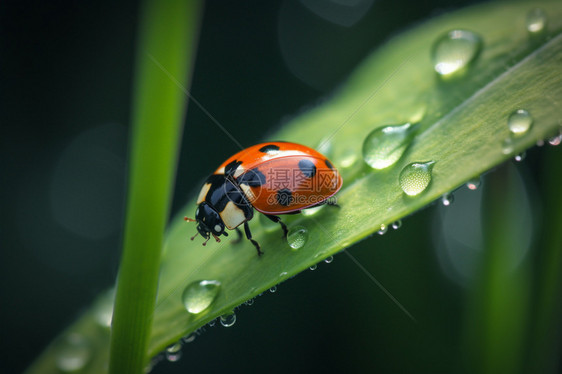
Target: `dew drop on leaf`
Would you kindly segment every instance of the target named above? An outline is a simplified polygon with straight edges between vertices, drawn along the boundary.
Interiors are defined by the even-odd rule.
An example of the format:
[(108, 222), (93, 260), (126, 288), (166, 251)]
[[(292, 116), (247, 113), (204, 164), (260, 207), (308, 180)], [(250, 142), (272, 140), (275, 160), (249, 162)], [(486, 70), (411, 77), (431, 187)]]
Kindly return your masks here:
[(323, 261), (328, 264), (332, 263), (334, 258), (333, 256), (330, 256), (328, 257)]
[(444, 206), (450, 206), (454, 201), (454, 195), (451, 193), (446, 193), (441, 197), (441, 201)]
[(409, 123), (401, 125), (395, 125), (380, 127), (372, 131), (364, 140), (362, 150), (362, 155), (365, 162), (371, 167), (378, 170), (386, 168), (396, 163), (404, 153), (411, 141), (413, 135), (417, 127)]
[(200, 313), (209, 308), (219, 294), (221, 285), (219, 281), (215, 280), (202, 280), (190, 283), (184, 290), (182, 294), (182, 301), (186, 309), (189, 313), (196, 314)]
[(399, 177), (399, 184), (404, 193), (410, 196), (416, 196), (425, 190), (431, 181), (432, 175), (432, 171), (435, 161), (427, 161), (429, 162), (412, 163), (405, 166), (402, 170)]
[(402, 221), (400, 220), (396, 220), (398, 221), (394, 221), (391, 225), (391, 227), (395, 230), (399, 229), (402, 225)]
[(220, 316), (219, 320), (222, 326), (225, 327), (230, 327), (234, 325), (236, 321), (236, 314), (233, 312), (231, 312), (231, 313)]
[(545, 13), (542, 9), (538, 8), (534, 8), (527, 13), (526, 22), (526, 27), (529, 33), (534, 34), (540, 33), (545, 29), (547, 22), (547, 17)]
[(434, 68), (437, 73), (444, 77), (460, 72), (476, 59), (482, 47), (482, 40), (479, 35), (471, 31), (465, 30), (453, 30), (438, 38), (433, 45), (431, 55)]
[(295, 250), (302, 248), (306, 243), (308, 239), (308, 231), (305, 227), (301, 226), (290, 227), (287, 237), (288, 243), (291, 248)]
[(377, 232), (377, 234), (382, 235), (384, 235), (388, 230), (388, 229), (387, 225), (383, 224), (382, 225), (381, 223), (380, 228)]
[(471, 179), (466, 183), (466, 187), (470, 190), (476, 190), (480, 187), (481, 183), (480, 177), (476, 177), (476, 178)]
[(519, 136), (523, 135), (528, 132), (532, 125), (533, 120), (529, 112), (523, 109), (519, 109), (510, 114), (508, 118), (508, 127), (511, 133), (515, 136)]

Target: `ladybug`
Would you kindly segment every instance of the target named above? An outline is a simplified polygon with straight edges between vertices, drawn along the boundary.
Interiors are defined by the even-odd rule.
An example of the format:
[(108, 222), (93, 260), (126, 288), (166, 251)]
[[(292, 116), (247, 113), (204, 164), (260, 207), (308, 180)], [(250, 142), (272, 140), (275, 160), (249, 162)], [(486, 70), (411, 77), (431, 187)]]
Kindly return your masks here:
[(221, 235), (229, 236), (225, 229), (236, 230), (240, 239), (242, 235), (238, 227), (243, 224), (247, 239), (251, 241), (259, 255), (263, 254), (257, 241), (253, 239), (248, 223), (253, 218), (254, 209), (263, 214), (272, 221), (280, 224), (286, 239), (288, 231), (287, 227), (280, 219), (280, 214), (296, 214), (305, 209), (325, 204), (337, 205), (328, 199), (340, 190), (342, 183), (342, 178), (331, 162), (323, 155), (315, 150), (300, 144), (279, 141), (254, 145), (237, 153), (225, 161), (213, 174), (208, 177), (199, 194), (195, 219), (185, 217), (186, 221), (197, 222), (197, 232), (192, 240), (199, 234), (205, 239), (204, 246), (211, 236), (218, 242)]

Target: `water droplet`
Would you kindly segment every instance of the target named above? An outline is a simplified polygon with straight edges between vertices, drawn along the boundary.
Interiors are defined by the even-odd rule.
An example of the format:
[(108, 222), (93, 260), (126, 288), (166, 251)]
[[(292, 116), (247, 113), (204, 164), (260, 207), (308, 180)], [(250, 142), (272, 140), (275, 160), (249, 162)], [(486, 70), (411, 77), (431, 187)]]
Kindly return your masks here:
[(540, 140), (537, 140), (536, 144), (539, 148), (540, 147), (544, 146), (545, 142), (543, 139), (538, 139)]
[(514, 157), (514, 159), (516, 162), (520, 162), (524, 160), (526, 157), (526, 152), (523, 152), (519, 154)]
[(182, 294), (182, 301), (186, 309), (189, 313), (196, 314), (200, 313), (210, 307), (219, 294), (221, 283), (216, 280), (204, 280), (200, 281), (196, 281), (189, 284), (184, 290)]
[(528, 31), (532, 34), (540, 33), (545, 29), (547, 22), (547, 18), (545, 13), (541, 8), (536, 8), (531, 10), (527, 13), (526, 22), (526, 26)]
[(509, 138), (504, 139), (502, 143), (502, 153), (506, 155), (510, 154), (513, 152), (514, 148), (513, 140), (510, 136)]
[(236, 315), (233, 311), (229, 314), (221, 315), (219, 319), (222, 326), (225, 327), (230, 327), (234, 325), (236, 321)]
[(301, 226), (295, 226), (290, 228), (287, 236), (287, 240), (291, 248), (295, 250), (302, 248), (306, 243), (308, 239), (308, 231), (305, 227)]
[(396, 125), (381, 127), (374, 130), (368, 135), (363, 143), (362, 153), (364, 161), (371, 167), (378, 170), (386, 168), (396, 163), (404, 153), (408, 146), (417, 127), (407, 123), (402, 125)]
[(383, 235), (388, 231), (388, 227), (384, 224), (382, 224), (381, 223), (380, 228), (377, 232), (378, 233), (376, 234)]
[(482, 40), (479, 35), (473, 32), (465, 30), (453, 30), (443, 35), (434, 42), (431, 55), (435, 71), (442, 76), (448, 76), (463, 71), (472, 62), (477, 58), (482, 46)]
[(450, 206), (454, 201), (454, 195), (451, 193), (445, 193), (441, 198), (442, 204), (445, 206)]
[(166, 351), (165, 353), (166, 359), (170, 362), (176, 362), (180, 360), (182, 356), (182, 352), (180, 349), (180, 351), (173, 353)]
[(214, 319), (208, 323), (208, 326), (213, 327), (214, 327), (216, 323), (216, 319)]
[(282, 277), (284, 277), (288, 275), (288, 272), (284, 271), (285, 272), (281, 272), (279, 276)]
[(531, 128), (533, 121), (532, 117), (529, 112), (523, 109), (519, 109), (510, 114), (508, 118), (508, 127), (511, 133), (515, 136), (519, 136), (523, 135)]
[(308, 268), (312, 271), (316, 270), (317, 268), (317, 264), (311, 266)]
[(197, 337), (197, 333), (191, 333), (186, 336), (182, 338), (182, 342), (185, 343), (189, 343), (193, 342), (196, 338)]
[(76, 333), (71, 333), (64, 338), (62, 349), (58, 352), (58, 356), (56, 358), (56, 366), (63, 372), (75, 372), (84, 368), (88, 363), (92, 357), (91, 344), (85, 337)]
[(271, 293), (275, 293), (277, 290), (277, 286), (274, 286), (269, 289), (269, 290)]
[(558, 135), (552, 137), (548, 139), (548, 143), (553, 146), (558, 146), (561, 142), (562, 144), (562, 134), (558, 134)]
[(435, 161), (427, 161), (429, 162), (412, 163), (405, 166), (402, 170), (399, 177), (399, 184), (404, 193), (410, 196), (416, 196), (425, 190), (431, 181), (432, 175), (432, 171)]
[(180, 351), (181, 351), (182, 347), (182, 343), (180, 342), (178, 342), (171, 345), (166, 348), (166, 352), (171, 353), (176, 353)]
[(328, 264), (332, 263), (334, 258), (333, 256), (330, 256), (328, 257), (323, 261)]
[(395, 230), (399, 229), (402, 225), (402, 221), (400, 220), (396, 220), (398, 221), (393, 222), (391, 226)]
[(247, 306), (252, 306), (254, 304), (255, 300), (255, 298), (252, 298), (246, 301), (245, 302), (244, 304)]
[(476, 178), (471, 179), (466, 183), (466, 187), (470, 190), (476, 190), (480, 187), (481, 183), (480, 177), (478, 177)]

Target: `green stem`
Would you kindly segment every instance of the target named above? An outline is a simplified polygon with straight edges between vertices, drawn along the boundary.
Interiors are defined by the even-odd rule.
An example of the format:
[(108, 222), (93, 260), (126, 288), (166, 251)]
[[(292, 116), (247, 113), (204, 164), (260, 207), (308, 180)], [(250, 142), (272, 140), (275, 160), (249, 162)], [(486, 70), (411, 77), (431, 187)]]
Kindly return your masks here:
[(122, 259), (117, 285), (110, 349), (110, 373), (143, 373), (146, 362), (146, 354), (153, 316), (160, 264), (160, 256), (164, 231), (168, 217), (180, 138), (187, 100), (183, 85), (187, 81), (194, 59), (196, 39), (202, 5), (200, 1), (165, 1), (147, 0), (142, 10), (137, 54), (133, 103), (132, 128), (128, 199)]

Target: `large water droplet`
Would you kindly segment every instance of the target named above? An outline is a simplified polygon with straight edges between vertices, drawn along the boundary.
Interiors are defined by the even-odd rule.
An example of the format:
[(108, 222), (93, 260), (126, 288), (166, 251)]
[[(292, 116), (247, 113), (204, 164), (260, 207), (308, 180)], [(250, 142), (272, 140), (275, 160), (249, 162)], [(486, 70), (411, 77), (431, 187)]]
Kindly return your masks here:
[(216, 280), (203, 280), (201, 281), (196, 281), (189, 284), (184, 290), (182, 294), (182, 301), (186, 309), (189, 313), (196, 314), (200, 313), (207, 309), (215, 300), (219, 293), (221, 284)]
[(544, 11), (540, 8), (536, 8), (531, 10), (527, 13), (526, 22), (526, 26), (529, 33), (534, 34), (540, 33), (545, 29), (547, 22), (547, 17)]
[(532, 126), (533, 120), (529, 112), (523, 109), (519, 109), (509, 115), (508, 120), (508, 127), (511, 133), (515, 136), (520, 136), (525, 134)]
[(219, 319), (222, 326), (225, 327), (230, 327), (234, 325), (236, 321), (236, 315), (233, 311), (229, 314), (221, 315)]
[(410, 196), (416, 196), (425, 190), (431, 181), (432, 175), (432, 171), (435, 161), (427, 161), (429, 162), (412, 163), (405, 166), (402, 170), (399, 177), (399, 184), (404, 193)]
[(83, 369), (90, 360), (92, 356), (91, 345), (89, 341), (81, 335), (74, 333), (70, 333), (62, 343), (63, 345), (56, 358), (56, 366), (63, 372), (75, 372)]
[(295, 250), (302, 248), (306, 243), (308, 239), (308, 231), (305, 227), (301, 226), (295, 226), (290, 228), (287, 237), (288, 243), (291, 248)]
[(373, 168), (378, 170), (386, 168), (397, 162), (407, 148), (417, 127), (409, 123), (401, 125), (396, 125), (381, 127), (374, 130), (368, 135), (363, 143), (362, 153), (364, 161)]
[(482, 47), (482, 40), (479, 35), (473, 32), (465, 30), (453, 30), (443, 35), (434, 42), (431, 55), (435, 71), (442, 76), (448, 76), (463, 71), (470, 63), (476, 59)]

